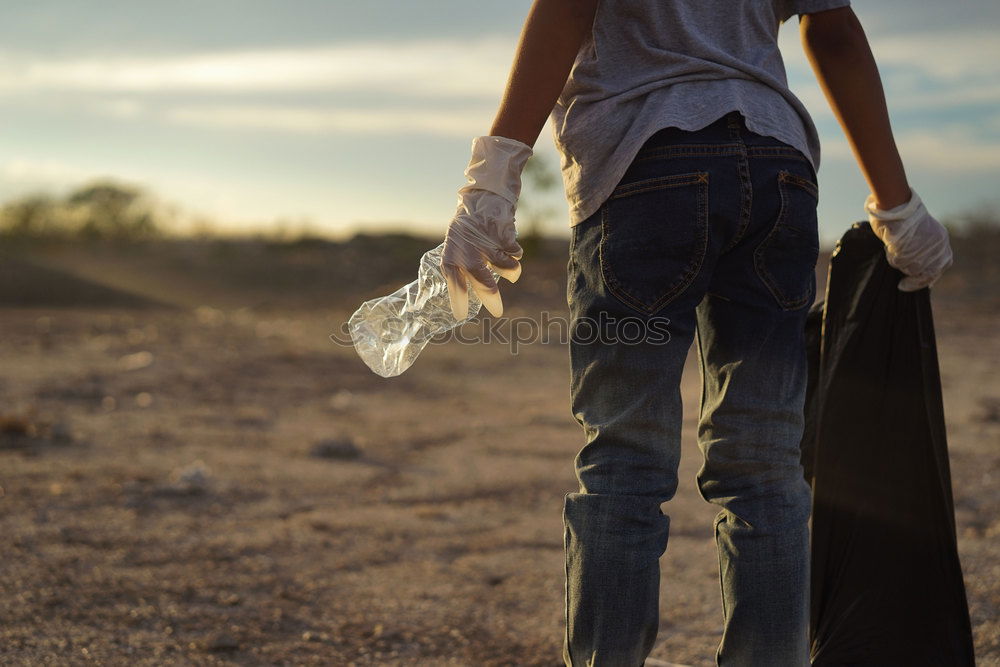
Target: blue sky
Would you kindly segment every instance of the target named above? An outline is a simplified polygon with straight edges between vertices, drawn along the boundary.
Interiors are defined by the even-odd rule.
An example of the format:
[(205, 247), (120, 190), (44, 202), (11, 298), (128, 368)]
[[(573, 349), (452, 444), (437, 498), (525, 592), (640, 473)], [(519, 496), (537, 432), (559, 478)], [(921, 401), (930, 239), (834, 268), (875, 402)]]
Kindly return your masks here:
[[(530, 0), (478, 3), (461, 0), (326, 0), (247, 0), (103, 1), (35, 0), (30, 3), (3, 3), (0, 14), (0, 200), (44, 189), (58, 194), (96, 177), (112, 177), (145, 186), (192, 218), (204, 214), (232, 230), (264, 228), (280, 219), (338, 235), (360, 230), (403, 229), (432, 234), (443, 231), (453, 211), (472, 137), (489, 131)], [(854, 5), (869, 36), (884, 79), (896, 138), (910, 180), (934, 214), (943, 219), (983, 205), (1000, 205), (1000, 48), (1000, 4), (993, 0), (928, 3), (882, 0)], [(867, 187), (802, 54), (795, 17), (782, 27), (780, 40), (791, 87), (809, 108), (822, 136), (820, 216), (823, 239), (830, 243), (852, 222), (862, 218)], [(566, 207), (561, 187), (545, 199), (556, 210), (547, 230), (566, 233)], [(547, 124), (534, 149), (556, 171), (558, 159)]]

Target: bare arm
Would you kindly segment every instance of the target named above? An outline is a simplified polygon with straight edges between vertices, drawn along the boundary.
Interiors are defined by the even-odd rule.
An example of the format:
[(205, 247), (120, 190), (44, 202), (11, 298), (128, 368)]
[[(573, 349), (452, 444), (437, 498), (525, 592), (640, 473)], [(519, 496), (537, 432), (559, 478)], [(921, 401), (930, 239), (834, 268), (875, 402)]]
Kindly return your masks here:
[(803, 47), (825, 95), (846, 136), (879, 208), (885, 210), (907, 202), (910, 197), (910, 190), (890, 125), (881, 79), (866, 36), (858, 19), (849, 6), (800, 16), (800, 34)]
[(580, 47), (592, 28), (598, 0), (534, 0), (523, 28), (503, 98), (490, 132), (491, 136), (503, 136), (533, 146), (565, 84)]

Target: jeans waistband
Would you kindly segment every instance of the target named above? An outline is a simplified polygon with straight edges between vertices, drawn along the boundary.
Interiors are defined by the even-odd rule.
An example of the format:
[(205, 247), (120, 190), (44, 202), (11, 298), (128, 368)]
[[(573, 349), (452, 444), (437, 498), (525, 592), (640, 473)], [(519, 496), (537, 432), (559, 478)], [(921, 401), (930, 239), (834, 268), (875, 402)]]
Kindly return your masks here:
[(686, 130), (676, 127), (668, 127), (660, 129), (647, 140), (643, 147), (652, 147), (696, 143), (749, 143), (757, 143), (752, 138), (761, 138), (758, 134), (751, 132), (747, 127), (743, 116), (739, 110), (731, 110), (708, 125), (696, 130)]
[[(798, 149), (772, 136), (758, 134), (747, 128), (744, 117), (739, 110), (731, 110), (708, 125), (696, 130), (686, 130), (676, 127), (666, 127), (659, 130), (649, 137), (638, 152), (636, 159), (640, 160), (655, 156), (664, 157), (675, 155), (724, 155), (722, 154), (773, 157), (793, 157), (808, 161), (807, 157)], [(710, 149), (683, 148), (687, 145), (714, 146)]]

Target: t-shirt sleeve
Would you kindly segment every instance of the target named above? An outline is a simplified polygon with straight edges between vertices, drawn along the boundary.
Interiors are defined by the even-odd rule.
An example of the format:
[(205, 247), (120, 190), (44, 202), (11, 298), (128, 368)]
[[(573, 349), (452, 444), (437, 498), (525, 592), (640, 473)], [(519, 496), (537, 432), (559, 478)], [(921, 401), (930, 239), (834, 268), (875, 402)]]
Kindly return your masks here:
[(848, 6), (850, 6), (850, 0), (791, 0), (792, 9), (791, 13), (800, 15), (818, 12)]

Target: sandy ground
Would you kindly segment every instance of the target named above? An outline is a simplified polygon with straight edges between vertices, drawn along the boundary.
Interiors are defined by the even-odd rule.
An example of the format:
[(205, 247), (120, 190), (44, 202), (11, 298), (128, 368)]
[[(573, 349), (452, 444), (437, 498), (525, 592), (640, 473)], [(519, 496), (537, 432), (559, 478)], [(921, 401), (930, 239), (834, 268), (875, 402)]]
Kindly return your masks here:
[[(144, 262), (133, 254), (116, 263), (97, 253), (52, 253), (77, 280), (91, 279), (159, 298), (170, 308), (91, 294), (87, 306), (20, 303), (0, 308), (0, 663), (14, 665), (314, 664), (328, 665), (560, 665), (563, 618), (562, 497), (577, 488), (572, 463), (583, 437), (569, 410), (567, 347), (558, 343), (523, 345), (514, 356), (504, 343), (431, 345), (405, 375), (387, 381), (372, 374), (350, 349), (327, 339), (351, 313), (347, 305), (389, 291), (371, 284), (325, 303), (319, 298), (251, 299), (214, 281), (199, 292), (190, 263)], [(1000, 665), (1000, 518), (1000, 449), (1000, 345), (997, 301), (974, 290), (973, 274), (957, 270), (934, 293), (961, 556), (972, 614), (979, 665)], [(712, 521), (717, 509), (701, 500), (693, 481), (701, 459), (694, 434), (700, 379), (692, 356), (683, 380), (685, 453), (678, 496), (663, 508), (673, 519), (662, 571), (660, 634), (652, 656), (690, 665), (712, 665), (722, 621)], [(543, 308), (564, 315), (562, 260), (557, 256), (504, 291), (509, 317), (535, 315)]]

